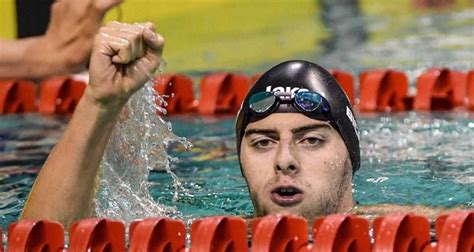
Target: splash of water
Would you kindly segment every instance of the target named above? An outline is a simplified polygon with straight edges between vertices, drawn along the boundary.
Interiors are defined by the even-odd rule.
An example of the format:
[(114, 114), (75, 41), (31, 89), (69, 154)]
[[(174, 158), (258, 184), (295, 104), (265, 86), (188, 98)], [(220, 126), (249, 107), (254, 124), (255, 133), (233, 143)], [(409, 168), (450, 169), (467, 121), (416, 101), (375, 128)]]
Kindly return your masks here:
[(133, 95), (121, 113), (110, 139), (101, 164), (101, 174), (99, 184), (99, 191), (95, 200), (97, 216), (101, 217), (121, 219), (126, 222), (149, 216), (179, 216), (179, 211), (172, 207), (160, 204), (153, 199), (149, 191), (148, 177), (150, 170), (166, 170), (173, 178), (176, 198), (181, 187), (179, 180), (170, 169), (170, 163), (176, 162), (176, 158), (170, 157), (166, 150), (170, 143), (175, 142), (182, 144), (188, 149), (192, 145), (184, 138), (176, 136), (172, 131), (171, 124), (155, 114), (157, 110), (166, 113), (165, 107), (166, 103), (163, 98), (157, 94), (153, 87), (153, 81), (148, 81), (143, 88)]

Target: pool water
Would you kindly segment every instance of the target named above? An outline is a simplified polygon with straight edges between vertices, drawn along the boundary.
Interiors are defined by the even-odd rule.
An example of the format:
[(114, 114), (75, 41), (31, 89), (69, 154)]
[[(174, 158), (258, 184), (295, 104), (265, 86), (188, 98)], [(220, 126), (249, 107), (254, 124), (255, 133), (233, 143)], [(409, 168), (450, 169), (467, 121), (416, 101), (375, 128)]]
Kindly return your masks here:
[[(388, 114), (358, 115), (362, 139), (362, 166), (353, 179), (355, 198), (362, 205), (385, 203), (412, 204), (449, 207), (460, 206), (474, 208), (474, 161), (472, 157), (474, 146), (474, 113), (422, 113), (408, 112), (406, 113)], [(253, 210), (245, 182), (241, 175), (236, 155), (233, 127), (234, 118), (202, 118), (183, 116), (170, 118), (175, 134), (186, 137), (195, 147), (186, 152), (180, 144), (175, 144), (170, 147), (169, 154), (179, 158), (179, 162), (171, 165), (182, 184), (178, 192), (177, 202), (174, 198), (175, 190), (169, 173), (152, 171), (149, 177), (151, 193), (154, 199), (164, 205), (176, 207), (182, 215), (191, 218), (212, 215), (251, 215)], [(0, 130), (2, 159), (0, 159), (1, 171), (0, 183), (1, 193), (1, 222), (3, 227), (17, 218), (36, 175), (50, 150), (58, 139), (68, 117), (46, 117), (33, 114), (25, 116), (13, 115), (1, 117)]]
[[(401, 113), (397, 114), (358, 115), (362, 137), (362, 164), (353, 181), (356, 200), (363, 205), (377, 204), (381, 203), (414, 204), (449, 207), (459, 206), (474, 207), (474, 161), (472, 157), (474, 146), (474, 114), (464, 114), (442, 113), (434, 114)], [(169, 153), (179, 157), (180, 162), (174, 165), (177, 175), (192, 194), (181, 193), (177, 203), (186, 215), (251, 214), (252, 210), (245, 182), (241, 175), (236, 156), (233, 128), (234, 119), (227, 119), (209, 123), (202, 119), (190, 118), (176, 118), (172, 120), (175, 133), (187, 137), (195, 146), (196, 151), (184, 152), (173, 149)], [(151, 189), (161, 203), (172, 204), (172, 188), (165, 190), (160, 189), (170, 184), (168, 175), (161, 173), (152, 173), (151, 177), (153, 181)]]
[[(460, 206), (470, 208), (474, 206), (474, 113), (462, 111), (450, 112), (424, 113), (409, 112), (384, 114), (357, 114), (361, 132), (361, 148), (362, 164), (353, 181), (356, 200), (362, 205), (388, 203), (450, 207)], [(206, 118), (187, 116), (167, 117), (176, 135), (184, 137), (195, 146), (187, 151), (181, 143), (176, 142), (165, 145), (169, 155), (180, 159), (169, 164), (178, 179), (163, 171), (151, 171), (145, 184), (150, 196), (157, 204), (172, 209), (164, 213), (188, 219), (211, 215), (252, 215), (253, 209), (244, 179), (241, 175), (236, 155), (233, 117)], [(431, 66), (444, 66), (462, 70), (472, 69), (474, 60), (474, 9), (429, 13), (404, 19), (401, 24), (384, 16), (365, 17), (368, 33), (393, 29), (393, 33), (374, 40), (360, 41), (355, 45), (337, 49), (329, 48), (324, 52), (315, 53), (313, 59), (329, 68), (337, 68), (357, 73), (367, 68), (390, 67), (400, 69), (408, 73), (411, 83), (410, 93), (414, 94), (415, 77)], [(17, 219), (36, 176), (51, 149), (58, 140), (68, 120), (68, 116), (56, 117), (29, 114), (0, 116), (0, 222), (3, 228)], [(263, 62), (260, 71), (264, 70), (268, 62)], [(101, 216), (109, 216), (107, 212), (100, 212)], [(167, 125), (162, 123), (163, 133)]]
[(0, 117), (0, 221), (4, 229), (11, 222), (17, 220), (27, 196), (37, 174), (52, 148), (58, 140), (67, 122), (68, 117), (46, 117), (35, 114), (27, 115), (8, 115)]

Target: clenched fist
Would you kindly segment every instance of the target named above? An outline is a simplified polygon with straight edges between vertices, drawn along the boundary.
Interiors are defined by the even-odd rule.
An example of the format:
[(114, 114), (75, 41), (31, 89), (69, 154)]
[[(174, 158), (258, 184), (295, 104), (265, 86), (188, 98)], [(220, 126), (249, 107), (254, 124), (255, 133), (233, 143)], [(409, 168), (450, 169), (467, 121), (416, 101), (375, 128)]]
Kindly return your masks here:
[(112, 22), (106, 26), (102, 27), (95, 39), (92, 51), (90, 67), (90, 83), (86, 89), (85, 96), (102, 107), (108, 109), (114, 109), (121, 108), (132, 94), (142, 87), (149, 79), (153, 77), (153, 74), (162, 62), (162, 54), (164, 43), (163, 37), (155, 32), (153, 24), (149, 23), (141, 24), (128, 24), (116, 22)]

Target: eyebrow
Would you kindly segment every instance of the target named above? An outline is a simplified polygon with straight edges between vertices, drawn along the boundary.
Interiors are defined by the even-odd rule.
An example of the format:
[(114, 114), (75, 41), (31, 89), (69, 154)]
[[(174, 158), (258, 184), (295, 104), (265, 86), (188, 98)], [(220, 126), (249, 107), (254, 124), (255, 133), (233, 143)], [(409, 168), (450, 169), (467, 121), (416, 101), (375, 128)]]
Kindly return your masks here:
[(248, 129), (250, 130), (246, 130), (244, 134), (244, 137), (248, 137), (250, 135), (254, 134), (271, 135), (278, 135), (278, 132), (276, 130), (270, 129)]
[[(331, 127), (327, 124), (310, 124), (293, 129), (290, 131), (294, 134), (300, 134), (305, 132), (314, 130), (327, 129), (329, 130)], [(248, 136), (253, 134), (272, 135), (278, 135), (278, 131), (273, 129), (260, 129), (256, 128), (258, 129), (250, 129), (245, 131), (244, 136), (244, 137), (248, 137)]]
[(317, 130), (324, 130), (322, 129), (328, 130), (332, 128), (327, 124), (323, 123), (325, 124), (315, 124), (307, 125), (293, 129), (290, 131), (294, 134), (298, 134), (303, 133), (308, 131)]

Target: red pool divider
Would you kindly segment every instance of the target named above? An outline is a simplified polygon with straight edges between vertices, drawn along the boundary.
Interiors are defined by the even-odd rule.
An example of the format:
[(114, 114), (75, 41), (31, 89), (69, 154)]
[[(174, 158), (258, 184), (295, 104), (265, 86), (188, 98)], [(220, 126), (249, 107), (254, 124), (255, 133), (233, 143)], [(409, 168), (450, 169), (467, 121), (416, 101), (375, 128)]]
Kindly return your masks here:
[[(167, 106), (164, 107), (169, 115), (194, 112), (196, 108), (198, 103), (194, 99), (193, 80), (189, 77), (185, 75), (181, 74), (164, 74), (155, 78), (155, 83), (154, 88), (160, 95), (164, 96)], [(158, 99), (156, 104), (160, 105)]]
[[(425, 217), (406, 213), (396, 213), (376, 218), (373, 222), (373, 233), (374, 243), (370, 244), (369, 222), (364, 217), (341, 214), (335, 214), (315, 219), (313, 226), (313, 242), (309, 241), (309, 233), (307, 221), (300, 217), (288, 215), (271, 215), (253, 220), (251, 224), (252, 241), (250, 251), (315, 252), (324, 251), (335, 252), (471, 252), (474, 248), (474, 209), (463, 211), (456, 211), (438, 217), (436, 223), (436, 240), (431, 241), (429, 220)], [(233, 252), (248, 251), (247, 230), (247, 222), (240, 217), (224, 216), (216, 216), (196, 220), (190, 227), (191, 247), (186, 248), (185, 244), (186, 230), (183, 221), (166, 218), (149, 218), (131, 223), (129, 227), (130, 240), (128, 251), (225, 252)], [(106, 251), (121, 252), (126, 250), (125, 237), (125, 226), (122, 222), (105, 219), (85, 219), (72, 224), (70, 228), (68, 251)], [(63, 226), (59, 223), (48, 221), (34, 221), (25, 220), (9, 225), (6, 251), (30, 251), (34, 252), (53, 251), (65, 251)]]
[(304, 251), (308, 245), (308, 225), (306, 219), (300, 217), (294, 216), (270, 215), (268, 216), (253, 220), (251, 225), (252, 233), (252, 251), (265, 252), (265, 251), (280, 252), (293, 252)]
[(72, 79), (67, 76), (60, 76), (47, 79), (41, 82), (40, 87), (40, 91), (39, 112), (43, 114), (65, 114), (72, 113), (82, 96), (86, 87), (86, 83), (76, 80)]
[[(408, 79), (405, 73), (391, 69), (382, 69), (365, 71), (360, 73), (359, 99), (358, 105), (354, 84), (354, 78), (351, 73), (339, 70), (331, 70), (331, 74), (337, 79), (346, 93), (351, 103), (361, 112), (420, 110), (447, 110), (466, 105), (467, 109), (474, 111), (474, 70), (470, 70), (469, 74), (445, 68), (432, 68), (420, 75), (417, 80), (417, 92), (415, 97), (408, 97)], [(245, 75), (228, 72), (210, 74), (201, 78), (200, 83), (200, 100), (195, 98), (193, 79), (183, 74), (167, 74), (157, 77), (154, 89), (166, 97), (168, 115), (184, 113), (196, 113), (204, 115), (235, 114), (240, 107), (241, 103), (251, 86), (262, 74), (258, 73), (249, 78)], [(44, 114), (64, 114), (73, 112), (85, 89), (86, 83), (79, 81), (67, 76), (61, 76), (43, 80), (40, 85), (39, 111)], [(0, 114), (32, 112), (36, 111), (36, 86), (33, 82), (21, 80), (0, 80)]]
[(32, 112), (36, 111), (36, 107), (35, 103), (36, 95), (35, 85), (33, 82), (22, 80), (0, 80), (0, 114), (25, 113)]
[(344, 252), (348, 251), (355, 252), (365, 252), (370, 251), (369, 223), (365, 218), (344, 214), (335, 214), (323, 218), (319, 218), (314, 221), (313, 228), (314, 245), (321, 251)]
[(247, 76), (241, 74), (231, 73), (216, 73), (202, 77), (200, 84), (200, 96), (198, 109), (198, 113), (202, 115), (213, 115), (230, 113), (235, 115), (239, 109), (242, 102), (250, 87), (250, 82)]
[(474, 69), (470, 71), (469, 71), (467, 79), (467, 85), (466, 90), (468, 103), (467, 104), (467, 108), (472, 111), (474, 111)]
[(466, 93), (466, 76), (463, 72), (451, 70), (446, 68), (431, 68), (417, 78), (417, 93), (414, 100), (413, 108), (416, 110), (449, 110), (459, 106), (463, 106)]
[(447, 251), (466, 252), (470, 252), (474, 251), (474, 211), (459, 211), (448, 214), (439, 216), (436, 221), (436, 236), (438, 240), (436, 247), (437, 251)]
[(247, 233), (247, 224), (245, 220), (239, 217), (216, 216), (197, 220), (192, 223), (191, 228), (191, 245), (190, 252), (240, 252), (248, 250)]
[(146, 219), (132, 222), (129, 227), (130, 233), (130, 244), (129, 251), (146, 251), (163, 252), (184, 250), (186, 247), (186, 226), (182, 221), (165, 218), (148, 218)]
[(385, 216), (376, 218), (373, 223), (375, 241), (374, 252), (418, 251), (422, 251), (422, 249), (430, 244), (430, 224), (428, 218), (423, 216), (419, 216), (412, 214), (396, 213)]
[(358, 109), (363, 112), (368, 112), (383, 111), (387, 112), (394, 111), (401, 111), (409, 109), (409, 104), (404, 103), (408, 93), (408, 87), (409, 83), (408, 78), (404, 72), (389, 69), (383, 69), (379, 70), (374, 70), (362, 72), (359, 78), (360, 82), (359, 95), (360, 102), (358, 106)]
[(72, 224), (69, 229), (69, 236), (70, 244), (69, 251), (73, 252), (78, 251), (98, 251), (102, 252), (109, 251), (125, 252), (125, 226), (123, 222), (105, 219), (93, 218), (78, 221)]
[(349, 72), (334, 69), (330, 71), (331, 73), (341, 86), (345, 92), (349, 100), (352, 105), (355, 105), (355, 94), (354, 79), (353, 75)]
[(60, 223), (43, 220), (35, 221), (26, 220), (10, 224), (8, 228), (8, 233), (7, 252), (20, 252), (27, 251), (32, 252), (55, 251), (61, 251), (64, 247), (64, 231), (63, 227)]

